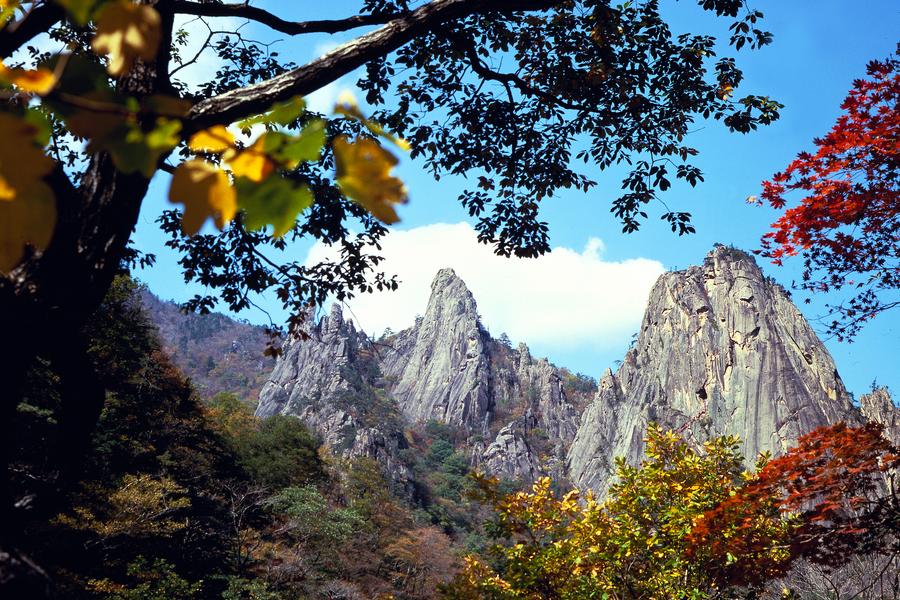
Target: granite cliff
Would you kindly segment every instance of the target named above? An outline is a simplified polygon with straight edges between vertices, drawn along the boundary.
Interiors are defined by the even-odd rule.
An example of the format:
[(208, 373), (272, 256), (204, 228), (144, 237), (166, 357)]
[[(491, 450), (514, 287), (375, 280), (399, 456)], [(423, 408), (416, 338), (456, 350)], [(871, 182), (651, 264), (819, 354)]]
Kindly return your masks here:
[(702, 265), (662, 275), (653, 287), (639, 334), (615, 373), (607, 369), (599, 384), (532, 356), (524, 343), (514, 348), (504, 336), (495, 340), (480, 320), (474, 295), (450, 268), (436, 274), (426, 310), (412, 327), (376, 341), (356, 329), (337, 307), (308, 329), (309, 339), (290, 339), (260, 394), (257, 415), (286, 414), (296, 416), (315, 429), (335, 454), (346, 456), (368, 456), (379, 461), (396, 485), (413, 490), (412, 474), (403, 457), (413, 439), (431, 423), (438, 422), (453, 430), (457, 450), (468, 455), (470, 465), (509, 479), (527, 481), (544, 474), (603, 493), (609, 485), (615, 456), (634, 462), (641, 458), (647, 425), (655, 421), (700, 441), (718, 434), (738, 434), (748, 461), (762, 451), (781, 452), (813, 428), (843, 420), (856, 424), (867, 418), (884, 424), (889, 435), (900, 438), (900, 414), (885, 390), (876, 390), (855, 407), (827, 350), (781, 286), (766, 278), (749, 254), (721, 245), (708, 254)]
[(870, 393), (862, 395), (860, 399), (860, 409), (864, 418), (869, 421), (881, 424), (884, 428), (885, 437), (894, 444), (900, 446), (900, 407), (896, 406), (888, 389), (884, 387), (873, 387)]
[(665, 274), (654, 285), (637, 340), (616, 372), (607, 371), (602, 378), (597, 395), (584, 414), (567, 458), (572, 482), (602, 492), (608, 485), (614, 457), (621, 456), (634, 463), (642, 457), (644, 432), (651, 421), (679, 430), (699, 440), (718, 434), (736, 434), (742, 439), (742, 451), (751, 461), (760, 451), (782, 452), (801, 435), (817, 427), (843, 420), (858, 422), (861, 418), (842, 382), (829, 353), (783, 288), (766, 278), (750, 255), (721, 245), (706, 256), (703, 265)]
[(405, 446), (403, 428), (417, 428), (435, 420), (458, 431), (473, 464), (510, 479), (530, 480), (545, 472), (564, 478), (564, 455), (575, 436), (580, 410), (593, 390), (591, 382), (533, 357), (524, 343), (516, 349), (492, 337), (480, 320), (475, 299), (462, 280), (449, 268), (437, 272), (425, 314), (410, 328), (374, 343), (343, 317), (338, 307), (309, 330), (309, 339), (290, 339), (260, 395), (257, 415), (287, 414), (297, 416), (316, 429), (331, 447), (346, 455), (364, 455), (376, 458), (385, 466), (394, 481), (406, 477), (396, 457)]

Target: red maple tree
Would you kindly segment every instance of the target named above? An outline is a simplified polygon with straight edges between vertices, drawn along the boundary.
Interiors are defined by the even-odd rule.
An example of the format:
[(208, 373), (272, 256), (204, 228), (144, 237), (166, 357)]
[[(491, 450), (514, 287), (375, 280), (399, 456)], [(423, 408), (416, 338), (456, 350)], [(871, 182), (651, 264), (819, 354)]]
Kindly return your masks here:
[[(689, 537), (694, 554), (707, 560), (711, 575), (725, 585), (755, 584), (786, 572), (794, 561), (801, 558), (830, 567), (842, 566), (853, 554), (898, 553), (897, 537), (900, 532), (900, 505), (891, 485), (887, 485), (890, 474), (900, 466), (900, 456), (883, 434), (882, 425), (870, 423), (858, 428), (840, 423), (818, 429), (800, 438), (797, 445), (782, 456), (768, 461), (745, 486), (697, 520)], [(763, 525), (775, 509), (791, 517), (791, 528), (786, 538), (773, 538)], [(766, 551), (774, 543), (783, 544), (787, 551), (780, 556)]]
[(844, 112), (828, 134), (814, 141), (817, 149), (814, 153), (802, 152), (785, 169), (763, 183), (762, 200), (777, 209), (784, 209), (789, 192), (803, 192), (805, 196), (798, 205), (788, 208), (762, 239), (762, 253), (780, 265), (783, 258), (800, 254), (804, 259), (803, 279), (798, 287), (811, 292), (853, 290), (851, 297), (831, 307), (833, 319), (828, 329), (840, 339), (852, 339), (865, 322), (884, 310), (900, 305), (896, 292), (900, 289), (900, 112), (897, 107), (900, 96), (900, 49), (899, 45), (897, 52), (885, 61), (872, 61), (867, 68), (868, 78), (857, 80), (841, 107)]

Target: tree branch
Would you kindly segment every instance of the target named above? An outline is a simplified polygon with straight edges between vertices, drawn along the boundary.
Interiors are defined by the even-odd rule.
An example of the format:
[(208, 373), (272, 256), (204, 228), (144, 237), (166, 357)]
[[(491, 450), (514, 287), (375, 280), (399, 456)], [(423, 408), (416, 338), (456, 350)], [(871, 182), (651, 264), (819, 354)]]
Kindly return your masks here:
[(560, 3), (560, 0), (434, 0), (409, 13), (392, 20), (379, 29), (365, 34), (306, 65), (261, 82), (198, 102), (189, 115), (185, 134), (217, 124), (227, 124), (239, 119), (268, 110), (274, 103), (309, 94), (374, 59), (388, 54), (420, 35), (439, 27), (448, 21), (480, 13), (496, 11), (527, 11), (545, 9)]
[(451, 42), (464, 53), (470, 66), (475, 73), (484, 80), (490, 80), (498, 82), (505, 86), (510, 96), (509, 84), (513, 85), (521, 92), (527, 96), (536, 96), (551, 104), (572, 110), (585, 110), (584, 106), (566, 101), (545, 91), (531, 85), (514, 73), (504, 73), (490, 69), (478, 54), (477, 49), (472, 40), (467, 40), (459, 36), (451, 36)]
[(297, 22), (285, 20), (265, 10), (243, 3), (218, 4), (214, 3), (203, 3), (187, 0), (175, 0), (169, 4), (174, 13), (186, 14), (203, 17), (226, 17), (243, 18), (263, 24), (276, 31), (290, 35), (299, 35), (311, 33), (337, 33), (360, 27), (374, 25), (382, 25), (400, 17), (408, 15), (408, 12), (388, 13), (373, 15), (361, 15), (335, 20), (317, 20)]
[(18, 21), (0, 30), (0, 57), (6, 58), (16, 51), (33, 38), (42, 33), (47, 32), (50, 28), (64, 17), (64, 11), (57, 3), (47, 1), (31, 10)]

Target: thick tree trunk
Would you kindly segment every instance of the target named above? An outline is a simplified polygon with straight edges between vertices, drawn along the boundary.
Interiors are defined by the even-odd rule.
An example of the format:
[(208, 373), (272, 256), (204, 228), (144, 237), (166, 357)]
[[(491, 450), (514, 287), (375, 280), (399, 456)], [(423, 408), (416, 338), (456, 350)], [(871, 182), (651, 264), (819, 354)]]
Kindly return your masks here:
[(16, 513), (21, 511), (13, 480), (14, 438), (14, 427), (16, 411), (24, 388), (25, 376), (34, 355), (34, 339), (30, 334), (30, 319), (24, 306), (20, 306), (8, 288), (0, 290), (0, 329), (3, 337), (0, 346), (0, 596), (14, 598), (43, 598), (49, 591), (49, 581), (44, 572), (19, 549), (20, 517)]
[(90, 448), (92, 435), (104, 405), (106, 392), (103, 382), (99, 379), (85, 343), (80, 332), (69, 332), (68, 339), (57, 348), (52, 355), (52, 365), (61, 378), (61, 405), (57, 416), (58, 428), (55, 452), (52, 461), (58, 472), (57, 488), (63, 492), (81, 479), (84, 460)]
[[(0, 436), (0, 597), (39, 599), (50, 595), (50, 579), (21, 549), (23, 528), (30, 520), (45, 516), (68, 485), (76, 482), (105, 397), (104, 386), (97, 379), (81, 338), (83, 327), (101, 303), (119, 269), (150, 181), (140, 174), (120, 174), (106, 153), (93, 155), (77, 189), (59, 166), (48, 179), (56, 197), (57, 223), (51, 244), (43, 254), (30, 257), (6, 278), (0, 277)], [(48, 357), (62, 379), (57, 447), (47, 449), (57, 478), (35, 498), (18, 498), (25, 488), (16, 485), (10, 470), (15, 460), (11, 439), (17, 409), (21, 401), (26, 374), (38, 356)], [(155, 93), (161, 88), (156, 65), (140, 63), (119, 86), (124, 93), (138, 97)], [(168, 56), (169, 40), (163, 39), (164, 58)], [(162, 88), (168, 87), (167, 77), (163, 77)], [(171, 13), (163, 17), (171, 25)]]
[[(149, 183), (145, 177), (117, 173), (108, 156), (95, 156), (78, 192), (65, 184), (54, 185), (60, 216), (53, 242), (44, 255), (27, 263), (0, 285), (0, 329), (3, 335), (0, 347), (0, 597), (44, 598), (48, 592), (49, 579), (21, 549), (22, 524), (49, 513), (71, 484), (77, 482), (92, 433), (104, 402), (105, 390), (95, 373), (80, 335), (87, 321), (102, 302), (120, 265)], [(48, 357), (61, 379), (58, 437), (55, 448), (47, 448), (57, 479), (38, 492), (16, 486), (10, 470), (15, 459), (11, 442), (17, 408), (21, 401), (26, 374), (38, 356)], [(43, 497), (31, 498), (32, 492)]]

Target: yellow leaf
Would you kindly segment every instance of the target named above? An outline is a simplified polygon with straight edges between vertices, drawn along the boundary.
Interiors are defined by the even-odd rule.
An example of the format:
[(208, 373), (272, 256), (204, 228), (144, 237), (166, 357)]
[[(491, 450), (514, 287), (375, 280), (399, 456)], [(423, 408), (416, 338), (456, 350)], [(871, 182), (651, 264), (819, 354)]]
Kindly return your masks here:
[(137, 57), (150, 61), (155, 57), (160, 41), (160, 16), (154, 8), (146, 5), (133, 3), (129, 0), (114, 0), (103, 5), (97, 16), (97, 30), (91, 46), (97, 54), (108, 55), (109, 63), (107, 69), (110, 74), (117, 77), (129, 72)]
[(0, 202), (0, 273), (8, 273), (22, 260), (26, 244), (41, 250), (46, 249), (52, 237), (56, 221), (55, 199), (48, 186), (39, 186), (32, 189), (28, 195), (19, 197), (14, 200)]
[(407, 202), (407, 193), (402, 180), (390, 175), (390, 171), (399, 161), (372, 138), (359, 138), (352, 143), (344, 136), (339, 136), (334, 140), (333, 147), (335, 157), (337, 181), (344, 193), (364, 207), (382, 222), (390, 224), (400, 220), (392, 205)]
[[(34, 142), (37, 131), (34, 126), (8, 113), (0, 113), (0, 139), (4, 140), (0, 146), (0, 201), (10, 201), (28, 194), (36, 187), (47, 186), (41, 179), (52, 170), (54, 164)], [(37, 195), (44, 195), (43, 191)]]
[(214, 165), (204, 160), (195, 159), (181, 163), (174, 173), (169, 192), (169, 200), (173, 203), (181, 203), (185, 205), (182, 223), (184, 234), (192, 235), (198, 232), (208, 217), (212, 217), (216, 225), (221, 229), (234, 218), (237, 211), (237, 204), (235, 191), (228, 178), (227, 174)]
[(232, 171), (236, 177), (245, 177), (257, 183), (261, 182), (273, 172), (275, 168), (275, 163), (265, 152), (265, 135), (263, 135), (250, 147), (239, 152), (232, 158), (226, 155), (225, 159), (227, 160)]
[(20, 5), (20, 0), (0, 0), (0, 27), (2, 27), (5, 23), (13, 18)]
[(0, 138), (3, 142), (0, 146), (0, 272), (7, 273), (22, 260), (26, 244), (38, 249), (45, 249), (51, 240), (56, 221), (56, 210), (53, 192), (43, 179), (52, 169), (54, 164), (33, 141), (37, 131), (34, 126), (8, 113), (0, 113)]
[(30, 70), (18, 68), (10, 68), (6, 66), (0, 60), (0, 81), (17, 86), (20, 89), (26, 92), (35, 93), (42, 96), (47, 94), (52, 90), (56, 83), (56, 78), (53, 72), (45, 68), (39, 68), (35, 70)]
[(732, 85), (727, 83), (723, 83), (725, 84), (721, 84), (717, 91), (717, 97), (721, 100), (725, 100), (731, 96), (734, 89)]
[(233, 147), (235, 142), (235, 137), (225, 126), (217, 125), (208, 129), (198, 132), (191, 137), (188, 143), (189, 148), (195, 152), (202, 152), (219, 153)]

